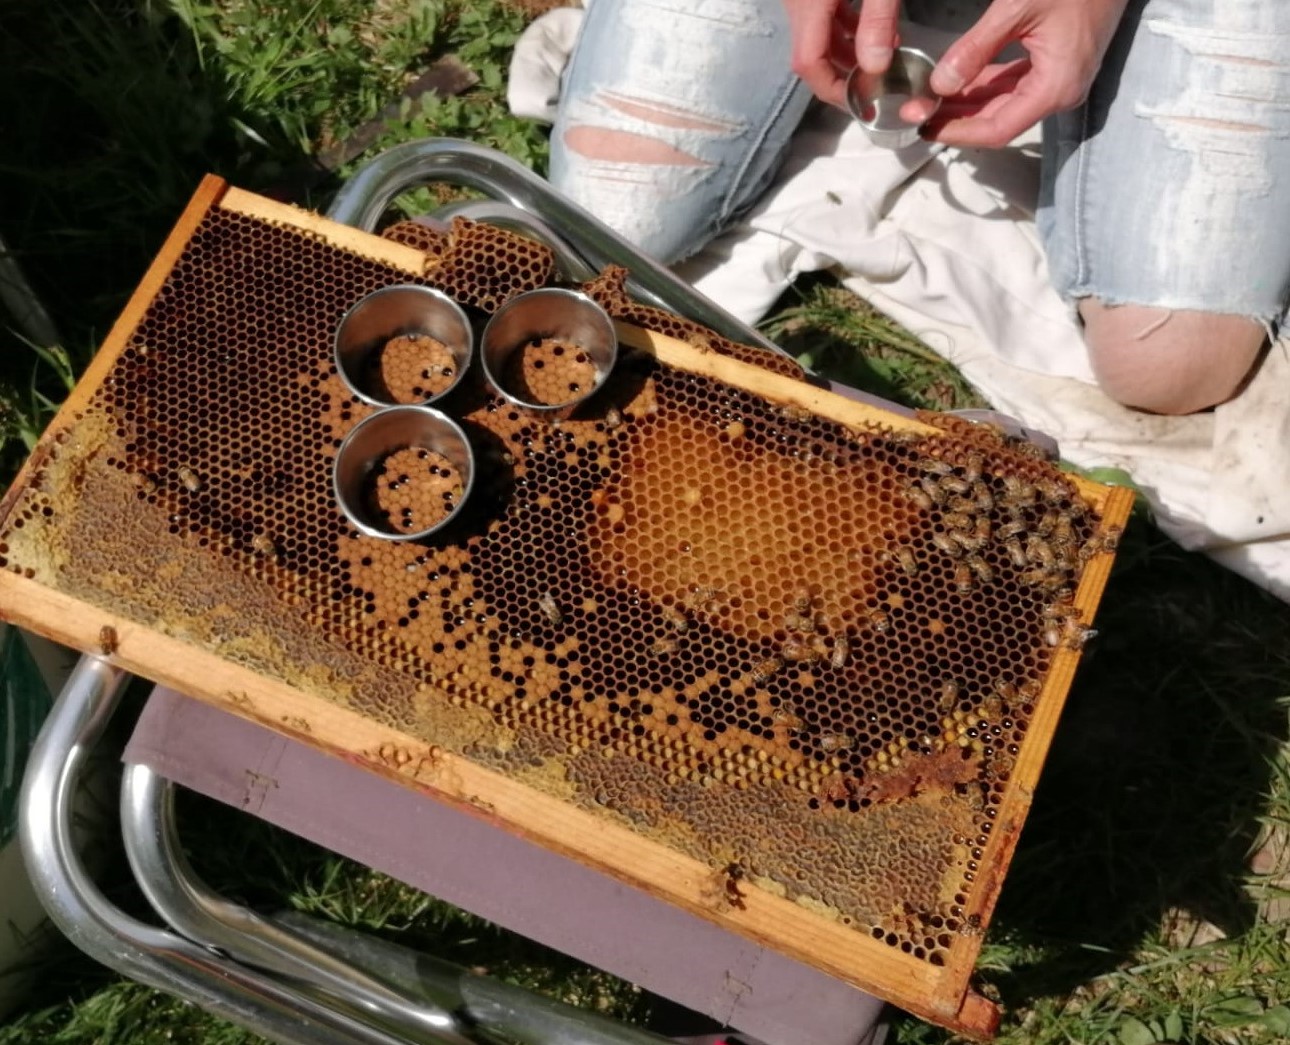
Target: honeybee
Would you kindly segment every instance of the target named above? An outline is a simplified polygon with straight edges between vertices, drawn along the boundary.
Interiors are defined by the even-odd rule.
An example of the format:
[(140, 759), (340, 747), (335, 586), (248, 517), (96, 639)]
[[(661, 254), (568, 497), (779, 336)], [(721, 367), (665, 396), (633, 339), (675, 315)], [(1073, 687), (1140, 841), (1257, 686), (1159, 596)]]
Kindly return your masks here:
[(721, 590), (711, 586), (698, 586), (686, 596), (686, 604), (690, 609), (712, 612), (714, 605), (721, 595)]
[(110, 625), (105, 625), (101, 627), (99, 634), (99, 646), (101, 651), (104, 656), (111, 656), (116, 653), (119, 647), (119, 641), (115, 628)]
[(810, 644), (790, 639), (783, 644), (780, 650), (781, 656), (784, 660), (799, 663), (813, 663), (823, 658), (820, 651)]
[(745, 900), (746, 896), (739, 886), (739, 882), (745, 876), (742, 866), (735, 861), (727, 865), (724, 870), (724, 884), (726, 901), (731, 907), (741, 910), (746, 909)]
[(994, 691), (1002, 700), (1012, 703), (1016, 701), (1019, 691), (1015, 685), (1001, 677), (994, 679), (993, 686)]
[(563, 615), (553, 592), (547, 591), (540, 596), (537, 601), (538, 609), (552, 626), (559, 626), (563, 621)]
[(1036, 481), (1035, 486), (1042, 497), (1051, 504), (1057, 504), (1070, 497), (1071, 491), (1067, 484), (1059, 480), (1046, 478), (1042, 478)]
[(971, 483), (975, 484), (980, 480), (984, 465), (984, 461), (983, 456), (979, 453), (973, 452), (968, 454), (964, 471), (964, 478)]
[(764, 685), (772, 679), (784, 666), (784, 660), (778, 656), (772, 656), (760, 662), (755, 666), (751, 677), (754, 684), (760, 686)]
[(622, 413), (617, 407), (611, 406), (605, 414), (604, 423), (606, 429), (611, 430), (615, 429), (623, 424), (624, 418)]
[(1049, 508), (1035, 525), (1035, 533), (1042, 537), (1049, 537), (1054, 531), (1060, 517), (1056, 509)]
[(791, 422), (798, 423), (803, 423), (808, 422), (814, 419), (814, 415), (810, 410), (795, 404), (784, 404), (779, 408), (778, 413), (785, 419)]
[(995, 506), (995, 502), (993, 494), (987, 485), (983, 482), (977, 481), (972, 484), (972, 495), (978, 510), (984, 513), (992, 512)]
[(918, 564), (913, 552), (909, 547), (901, 545), (894, 550), (894, 554), (902, 569), (907, 575), (912, 576), (916, 575), (919, 569)]
[(953, 512), (972, 515), (978, 511), (978, 507), (975, 501), (969, 498), (961, 497), (950, 497), (947, 502), (948, 509)]
[(1055, 648), (1061, 644), (1063, 635), (1063, 629), (1057, 622), (1050, 622), (1045, 625), (1043, 632), (1043, 640), (1046, 645), (1051, 648)]
[(1079, 562), (1070, 543), (1053, 539), (1048, 542), (1054, 553), (1054, 568), (1061, 571), (1069, 571), (1075, 569)]
[(847, 749), (854, 743), (854, 739), (851, 735), (844, 733), (822, 733), (819, 738), (818, 742), (820, 749), (826, 753), (831, 753)]
[(1112, 552), (1118, 549), (1120, 539), (1123, 533), (1123, 527), (1116, 525), (1112, 525), (1104, 529), (1100, 536), (1100, 540), (1102, 549), (1108, 552)]
[(965, 532), (960, 530), (954, 530), (950, 532), (949, 536), (957, 542), (964, 551), (973, 553), (978, 552), (984, 547), (986, 540), (978, 537), (972, 533)]
[(1034, 486), (1014, 475), (1008, 475), (1004, 477), (1005, 494), (1004, 501), (1007, 506), (1014, 506), (1025, 507), (1033, 504), (1036, 496), (1036, 490)]
[(1026, 551), (1029, 562), (1043, 567), (1047, 570), (1054, 566), (1056, 557), (1050, 546), (1039, 535), (1031, 535), (1026, 545)]
[(200, 479), (192, 469), (186, 466), (181, 466), (176, 469), (176, 473), (181, 483), (189, 492), (194, 493), (198, 492), (202, 487), (202, 483)]
[(1092, 639), (1098, 634), (1097, 630), (1086, 625), (1074, 618), (1068, 618), (1065, 623), (1062, 635), (1062, 642), (1065, 648), (1076, 651), (1080, 650)]
[(816, 620), (810, 616), (791, 612), (784, 617), (784, 626), (786, 630), (802, 633), (811, 633), (815, 631), (817, 626)]
[(1019, 568), (1023, 568), (1027, 566), (1029, 562), (1028, 558), (1019, 540), (1012, 538), (1004, 542), (1004, 548), (1009, 558), (1013, 565)]
[(963, 550), (959, 543), (948, 533), (937, 531), (932, 534), (931, 539), (934, 546), (945, 554), (952, 558), (957, 559), (962, 556)]
[(960, 595), (970, 595), (974, 588), (974, 577), (973, 572), (967, 564), (962, 562), (956, 565), (954, 576), (954, 582), (956, 590)]
[(988, 584), (992, 582), (994, 578), (994, 574), (992, 569), (985, 559), (975, 553), (966, 557), (966, 564), (981, 582)]
[(276, 545), (272, 539), (263, 533), (256, 533), (250, 542), (252, 550), (258, 554), (269, 556), (276, 555), (277, 551)]
[(793, 733), (801, 732), (806, 728), (803, 720), (783, 706), (773, 710), (771, 717), (774, 724), (780, 726)]
[(942, 522), (945, 527), (951, 530), (957, 530), (970, 531), (974, 523), (972, 516), (961, 512), (945, 512), (942, 517)]
[(809, 589), (804, 588), (800, 588), (794, 593), (793, 602), (793, 609), (796, 613), (804, 615), (810, 612), (813, 600)]
[(908, 498), (915, 506), (924, 511), (931, 511), (934, 507), (935, 503), (927, 491), (917, 484), (910, 484), (905, 491)]
[(1076, 608), (1068, 599), (1056, 599), (1043, 607), (1041, 614), (1045, 620), (1062, 620), (1068, 617), (1079, 614)]
[(141, 473), (132, 473), (131, 480), (133, 485), (145, 494), (150, 494), (156, 491), (156, 482), (150, 477)]
[(939, 481), (942, 489), (954, 495), (963, 496), (967, 495), (972, 489), (971, 484), (964, 480), (952, 475), (943, 476)]
[(999, 526), (998, 534), (999, 538), (1006, 541), (1006, 540), (1024, 535), (1027, 531), (1027, 527), (1024, 521), (1017, 519), (1013, 519)]
[(1021, 698), (1027, 702), (1031, 702), (1039, 696), (1042, 688), (1041, 682), (1037, 679), (1032, 678), (1027, 681), (1019, 688), (1018, 693)]
[(679, 634), (683, 634), (688, 630), (690, 625), (688, 619), (680, 609), (674, 606), (665, 606), (662, 612), (662, 616), (665, 623)]
[(886, 633), (890, 628), (890, 617), (886, 612), (876, 609), (867, 610), (867, 618), (870, 625), (877, 633)]
[(831, 667), (836, 670), (841, 670), (847, 666), (850, 656), (850, 640), (844, 632), (834, 637), (831, 659)]
[(989, 518), (983, 516), (977, 519), (974, 529), (974, 536), (983, 543), (988, 542), (992, 535), (992, 526)]
[(1023, 456), (1045, 461), (1049, 459), (1049, 453), (1037, 444), (1025, 439), (1018, 438), (1011, 441), (1012, 449)]
[(919, 460), (918, 465), (920, 470), (931, 475), (944, 476), (952, 475), (954, 470), (952, 465), (945, 461), (937, 458), (926, 457)]
[(1037, 587), (1045, 585), (1049, 579), (1049, 575), (1047, 571), (1041, 568), (1033, 568), (1026, 571), (1019, 575), (1019, 580), (1024, 584)]
[(1002, 717), (1004, 709), (1004, 705), (1002, 700), (998, 694), (992, 692), (986, 695), (983, 699), (981, 705), (981, 711), (984, 717), (988, 719), (998, 719)]
[(649, 652), (656, 656), (666, 656), (675, 653), (679, 647), (679, 642), (674, 638), (665, 636), (660, 638), (653, 642), (649, 648)]
[(1073, 521), (1070, 515), (1065, 513), (1059, 513), (1052, 535), (1052, 540), (1070, 543), (1074, 543), (1075, 535), (1074, 537)]
[(946, 502), (948, 495), (940, 486), (938, 482), (932, 476), (923, 476), (918, 483), (936, 505), (941, 505)]
[(953, 710), (957, 704), (961, 692), (959, 684), (954, 679), (944, 679), (941, 685), (939, 700), (939, 709), (947, 714)]

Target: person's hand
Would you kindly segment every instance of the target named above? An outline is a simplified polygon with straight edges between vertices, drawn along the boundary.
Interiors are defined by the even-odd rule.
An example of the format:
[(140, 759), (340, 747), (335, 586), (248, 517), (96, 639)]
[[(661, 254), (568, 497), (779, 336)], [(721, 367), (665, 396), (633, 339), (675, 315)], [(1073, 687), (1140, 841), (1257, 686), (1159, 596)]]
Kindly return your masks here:
[[(965, 147), (1003, 147), (1032, 125), (1051, 114), (1078, 106), (1085, 98), (1123, 14), (1128, 0), (994, 0), (976, 24), (952, 45), (938, 63), (931, 77), (932, 90), (945, 98), (926, 135), (934, 141)], [(1027, 58), (1000, 64), (990, 64), (1004, 48), (1015, 41), (1026, 49)]]
[(821, 100), (845, 110), (845, 77), (858, 63), (865, 72), (880, 73), (887, 69), (898, 40), (898, 20), (901, 0), (862, 0), (858, 15), (845, 0), (784, 0), (792, 35), (792, 69)]

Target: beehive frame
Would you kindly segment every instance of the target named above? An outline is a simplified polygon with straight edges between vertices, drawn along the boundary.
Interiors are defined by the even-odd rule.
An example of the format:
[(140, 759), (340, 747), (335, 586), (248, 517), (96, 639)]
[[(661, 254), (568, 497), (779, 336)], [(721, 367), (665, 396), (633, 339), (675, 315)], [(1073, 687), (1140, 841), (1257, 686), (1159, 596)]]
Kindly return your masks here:
[[(124, 424), (110, 432), (113, 403), (148, 408), (149, 374), (174, 346), (148, 337), (205, 320), (203, 310), (258, 309), (297, 251), (313, 265), (361, 266), (366, 287), (443, 276), (444, 259), (206, 180), (101, 349), (0, 507), (0, 615), (221, 706), (457, 805), (938, 1022), (981, 1037), (994, 1030), (996, 1006), (969, 990), (969, 978), (1079, 656), (1078, 631), (1090, 621), (1110, 569), (1112, 539), (1131, 507), (1132, 493), (1062, 476), (989, 431), (947, 418), (909, 419), (851, 401), (732, 355), (620, 322), (620, 341), (639, 352), (613, 413), (603, 403), (552, 431), (519, 417), (497, 421), (536, 500), (498, 491), (496, 504), (520, 503), (557, 558), (540, 477), (596, 467), (603, 479), (585, 484), (587, 544), (610, 550), (626, 528), (639, 530), (614, 569), (626, 572), (573, 602), (562, 594), (551, 619), (536, 588), (506, 614), (477, 604), (481, 676), (467, 654), (417, 646), (417, 603), (383, 633), (349, 624), (341, 642), (337, 605), (389, 618), (390, 571), (444, 578), (439, 646), (454, 626), (449, 618), (510, 576), (479, 549), (518, 530), (513, 510), (459, 540), (478, 557), (465, 599), (457, 589), (472, 572), (469, 552), (368, 541), (325, 519), (328, 538), (299, 536), (301, 549), (334, 539), (357, 563), (343, 571), (294, 551), (297, 534), (264, 531), (274, 478), (210, 449), (193, 461), (142, 459), (156, 448), (185, 444), (183, 407), (142, 440)], [(1031, 505), (1017, 512), (1033, 530), (1054, 514), (1033, 485), (1060, 483), (1051, 503), (1079, 507), (1079, 580), (1057, 614), (1039, 612), (1064, 594), (1016, 588), (1004, 541), (994, 540), (978, 573), (965, 574), (963, 548), (936, 558), (952, 504), (924, 505), (942, 473), (966, 494), (985, 460), (995, 495), (1005, 495), (991, 468), (1027, 478)], [(707, 561), (692, 580), (669, 564), (702, 560), (673, 516), (643, 511), (647, 495), (695, 510), (694, 534), (710, 531), (715, 510), (768, 494), (767, 482), (806, 497), (813, 488), (855, 492), (856, 510), (832, 503), (819, 540), (749, 556), (761, 605), (738, 605), (737, 582), (711, 584), (734, 568)], [(298, 395), (339, 434), (366, 413), (341, 395), (321, 335), (300, 346)], [(604, 653), (639, 665), (635, 696), (594, 690), (595, 618), (607, 602), (633, 621), (633, 649)], [(960, 654), (932, 649), (965, 620), (974, 598), (1007, 649), (979, 662), (948, 692), (918, 697)], [(909, 622), (933, 636), (909, 655), (943, 666), (882, 675), (867, 697), (837, 691), (832, 681), (886, 657), (890, 631)], [(97, 561), (93, 518), (115, 496), (161, 528), (114, 565)], [(208, 302), (184, 266), (206, 248), (239, 268), (233, 294)], [(238, 484), (267, 488), (237, 501), (246, 520), (217, 528), (194, 504)], [(941, 861), (928, 888), (892, 902), (920, 871), (876, 850), (881, 843)], [(374, 712), (365, 687), (416, 677), (402, 716)], [(715, 829), (709, 806), (774, 836), (752, 847)], [(287, 255), (256, 259), (235, 245), (239, 227), (288, 245)], [(700, 430), (683, 427), (719, 393), (722, 404), (702, 453), (687, 448)], [(873, 527), (885, 534), (850, 563), (848, 528)], [(710, 670), (657, 667), (691, 643)], [(833, 854), (834, 864), (791, 873), (796, 851)], [(984, 673), (1002, 663), (1030, 665), (991, 691)], [(948, 834), (918, 847), (906, 834), (928, 823)], [(883, 686), (905, 707), (899, 722), (882, 707)], [(852, 883), (828, 883), (855, 863), (871, 868)], [(584, 732), (561, 732), (585, 699)], [(470, 304), (496, 308), (483, 278)], [(193, 594), (217, 573), (219, 598)], [(943, 611), (918, 610), (930, 585)], [(285, 441), (307, 434), (289, 427), (263, 433)], [(491, 411), (480, 399), (474, 419), (486, 428)], [(559, 633), (577, 624), (585, 649)], [(702, 472), (726, 467), (725, 487)], [(454, 668), (436, 675), (434, 655)]]

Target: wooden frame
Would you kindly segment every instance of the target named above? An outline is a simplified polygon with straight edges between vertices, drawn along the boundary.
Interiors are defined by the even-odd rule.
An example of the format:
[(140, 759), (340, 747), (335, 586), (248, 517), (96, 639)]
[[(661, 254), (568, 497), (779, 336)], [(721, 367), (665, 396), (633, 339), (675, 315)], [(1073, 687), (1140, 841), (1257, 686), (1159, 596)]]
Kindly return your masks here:
[[(220, 706), (445, 801), (882, 997), (933, 1021), (976, 1037), (990, 1036), (998, 1022), (997, 1006), (967, 989), (980, 938), (956, 944), (952, 961), (939, 968), (749, 884), (742, 907), (725, 903), (724, 877), (700, 862), (449, 752), (227, 661), (216, 654), (127, 620), (9, 571), (0, 572), (0, 617), (88, 653), (103, 653), (131, 671)], [(215, 177), (204, 180), (83, 377), (44, 436), (41, 447), (71, 424), (107, 375), (203, 217), (214, 207), (289, 226), (342, 248), (419, 276), (425, 263), (421, 252), (227, 186)], [(660, 361), (851, 426), (883, 425), (932, 435), (939, 429), (621, 322), (617, 327), (622, 342), (654, 354)], [(1065, 649), (1056, 651), (986, 852), (968, 914), (987, 924), (1079, 657)], [(1104, 527), (1123, 524), (1133, 503), (1132, 492), (1074, 479), (1080, 491), (1099, 511)], [(1075, 602), (1089, 620), (1105, 585), (1112, 557), (1100, 554), (1087, 565)], [(6, 519), (43, 458), (39, 448), (0, 505), (0, 521)], [(100, 647), (105, 628), (114, 629), (113, 649)]]

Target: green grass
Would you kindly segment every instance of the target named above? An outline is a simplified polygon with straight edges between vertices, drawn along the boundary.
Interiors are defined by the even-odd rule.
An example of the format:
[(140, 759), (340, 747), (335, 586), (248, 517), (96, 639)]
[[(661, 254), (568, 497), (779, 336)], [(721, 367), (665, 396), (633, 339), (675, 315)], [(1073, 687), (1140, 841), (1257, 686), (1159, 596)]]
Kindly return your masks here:
[[(1247, 854), (1263, 824), (1290, 825), (1287, 701), (1290, 697), (1290, 609), (1202, 558), (1180, 551), (1140, 516), (1129, 530), (1099, 617), (1102, 636), (1081, 667), (982, 955), (979, 984), (1004, 1002), (1003, 1045), (1143, 1045), (1166, 1040), (1199, 1045), (1290, 1041), (1290, 950), (1286, 930), (1259, 917), (1269, 886), (1246, 873)], [(0, 475), (9, 476), (88, 359), (198, 181), (209, 170), (249, 189), (286, 195), (320, 208), (345, 172), (319, 180), (311, 161), (391, 102), (418, 71), (451, 52), (473, 68), (480, 82), (462, 97), (405, 104), (372, 150), (430, 133), (470, 138), (502, 149), (541, 171), (546, 159), (544, 134), (504, 110), (504, 66), (524, 16), (499, 0), (392, 3), (388, 0), (97, 0), (9, 0), (0, 42), (0, 97), (7, 99), (6, 152), (0, 159), (0, 229), (63, 332), (63, 345), (36, 345), (0, 328)], [(194, 864), (214, 887), (261, 910), (295, 909), (388, 938), (615, 1015), (642, 1019), (656, 1002), (634, 989), (244, 815), (188, 796), (182, 820)], [(788, 296), (766, 328), (806, 362), (829, 375), (913, 405), (937, 408), (980, 405), (978, 395), (922, 343), (831, 283), (808, 280)], [(183, 1003), (125, 981), (77, 956), (60, 951), (41, 973), (25, 1007), (0, 1028), (0, 1043), (234, 1043), (253, 1038)], [(948, 1043), (952, 1037), (913, 1018), (897, 1017), (893, 1038), (899, 1043)], [(143, 910), (117, 860), (108, 862), (107, 885), (127, 908)], [(1205, 927), (1211, 942), (1189, 947), (1187, 927)], [(429, 205), (433, 192), (401, 201), (408, 211)]]

